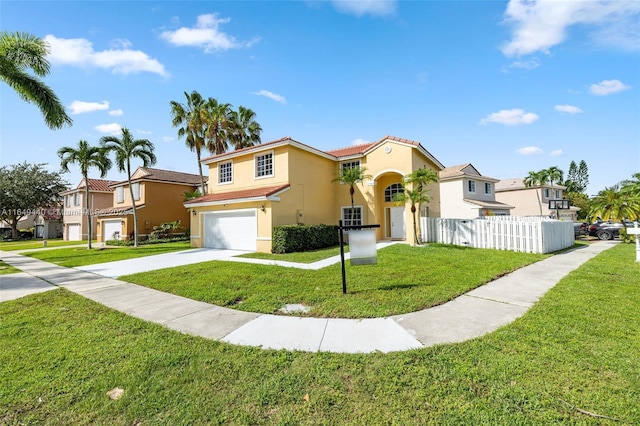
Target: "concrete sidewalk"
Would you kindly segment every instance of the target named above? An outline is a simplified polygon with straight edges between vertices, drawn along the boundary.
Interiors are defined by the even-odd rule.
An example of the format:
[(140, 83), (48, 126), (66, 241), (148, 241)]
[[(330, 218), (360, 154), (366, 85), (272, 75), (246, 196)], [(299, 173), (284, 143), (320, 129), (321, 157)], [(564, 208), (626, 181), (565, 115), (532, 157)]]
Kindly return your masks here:
[[(392, 352), (462, 341), (481, 336), (511, 322), (522, 315), (564, 276), (601, 252), (617, 243), (603, 241), (554, 256), (516, 271), (440, 306), (412, 313), (383, 318), (354, 320), (342, 319), (306, 318), (250, 313), (225, 308), (200, 302), (82, 271), (61, 267), (17, 254), (1, 252), (3, 261), (29, 274), (135, 317), (158, 323), (178, 331), (235, 344), (275, 349), (348, 353)], [(4, 292), (4, 280), (0, 279), (0, 291)]]

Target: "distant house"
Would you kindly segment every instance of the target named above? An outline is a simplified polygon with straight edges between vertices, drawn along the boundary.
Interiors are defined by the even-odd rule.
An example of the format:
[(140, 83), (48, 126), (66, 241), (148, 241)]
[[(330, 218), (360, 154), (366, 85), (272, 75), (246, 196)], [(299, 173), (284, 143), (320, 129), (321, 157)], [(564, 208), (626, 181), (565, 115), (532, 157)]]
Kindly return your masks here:
[[(273, 228), (280, 225), (295, 224), (337, 224), (340, 219), (346, 225), (380, 224), (376, 231), (378, 240), (393, 239), (413, 241), (409, 204), (398, 205), (393, 196), (404, 189), (404, 177), (417, 169), (424, 168), (439, 171), (445, 167), (418, 142), (391, 136), (387, 136), (375, 142), (326, 151), (322, 151), (287, 137), (275, 141), (206, 158), (201, 161), (209, 167), (209, 194), (184, 203), (191, 211), (191, 246), (251, 250), (271, 252)], [(366, 174), (372, 176), (356, 186), (352, 208), (348, 186), (334, 181), (340, 169), (366, 166)], [(429, 185), (431, 200), (420, 215), (440, 216), (440, 201), (438, 183)]]
[(515, 206), (510, 214), (520, 216), (542, 216), (555, 218), (558, 213), (560, 219), (575, 221), (577, 220), (577, 212), (581, 209), (572, 205), (569, 210), (555, 210), (549, 209), (549, 200), (563, 200), (565, 187), (560, 185), (553, 185), (548, 184), (532, 187), (526, 187), (522, 178), (512, 178), (498, 181), (495, 186), (496, 190), (496, 200)]
[(64, 228), (62, 210), (61, 205), (54, 204), (48, 207), (40, 209), (34, 220), (34, 231), (35, 229), (34, 237), (43, 239), (58, 238), (62, 238)]
[[(133, 174), (131, 179), (133, 192), (137, 213), (139, 237), (147, 237), (152, 232), (154, 227), (167, 222), (180, 221), (183, 228), (188, 229), (189, 223), (189, 213), (183, 204), (186, 192), (194, 192), (200, 188), (200, 175), (152, 168), (139, 167)], [(97, 237), (100, 242), (115, 239), (132, 238), (134, 229), (133, 218), (133, 205), (127, 180), (113, 183), (109, 187), (113, 190), (110, 206), (98, 211)]]
[[(65, 240), (72, 241), (88, 240), (88, 216), (85, 210), (86, 183), (84, 177), (75, 188), (59, 193), (63, 198), (64, 209), (63, 222), (63, 236)], [(108, 180), (89, 178), (89, 209), (93, 212), (112, 206), (114, 188), (109, 186), (115, 182)], [(97, 239), (97, 218), (95, 214), (92, 214), (92, 239)]]
[(509, 215), (514, 206), (496, 201), (495, 184), (500, 180), (485, 176), (482, 176), (472, 164), (469, 163), (445, 168), (439, 172), (440, 198), (440, 213), (442, 218), (450, 218), (471, 219), (483, 216), (499, 216)]

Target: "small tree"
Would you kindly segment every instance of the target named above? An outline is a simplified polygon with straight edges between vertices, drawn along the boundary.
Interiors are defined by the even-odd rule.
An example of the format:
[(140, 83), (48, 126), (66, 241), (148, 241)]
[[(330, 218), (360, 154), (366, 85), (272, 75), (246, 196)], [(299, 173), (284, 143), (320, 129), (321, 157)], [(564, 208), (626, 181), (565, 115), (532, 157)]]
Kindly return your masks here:
[[(415, 190), (421, 193), (426, 193), (428, 184), (439, 182), (438, 181), (438, 174), (434, 169), (429, 169), (425, 168), (420, 168), (405, 176), (404, 181), (408, 184), (412, 184)], [(421, 229), (421, 224), (422, 223), (418, 222), (418, 235), (422, 236)], [(422, 205), (423, 201), (418, 201), (418, 208), (420, 212), (422, 209)], [(428, 202), (428, 198), (423, 202)]]
[(355, 186), (357, 183), (361, 183), (365, 179), (370, 179), (371, 175), (366, 174), (366, 167), (361, 167), (341, 167), (335, 179), (332, 180), (332, 182), (340, 182), (349, 185), (349, 190), (350, 194), (352, 213), (354, 208), (354, 200)]
[(418, 235), (418, 230), (416, 216), (416, 206), (429, 201), (430, 197), (424, 191), (420, 191), (416, 189), (412, 190), (405, 189), (404, 192), (400, 192), (394, 195), (394, 201), (399, 205), (406, 204), (408, 201), (410, 204), (410, 208), (412, 215), (413, 222), (414, 244), (419, 245), (420, 241)]
[(540, 187), (548, 182), (548, 175), (545, 170), (543, 170), (538, 172), (530, 171), (528, 175), (524, 179), (524, 183), (525, 187), (530, 188), (535, 187), (540, 212), (540, 216), (542, 216), (542, 203), (540, 197)]

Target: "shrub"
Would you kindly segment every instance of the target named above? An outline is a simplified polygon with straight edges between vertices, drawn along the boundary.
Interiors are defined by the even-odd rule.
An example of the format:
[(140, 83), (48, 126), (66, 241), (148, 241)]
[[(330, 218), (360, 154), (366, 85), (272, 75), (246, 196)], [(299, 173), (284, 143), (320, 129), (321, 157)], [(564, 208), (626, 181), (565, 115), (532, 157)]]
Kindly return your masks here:
[[(138, 241), (138, 245), (146, 245), (155, 244), (176, 242), (185, 241), (189, 241), (190, 239), (189, 235), (185, 233), (181, 234), (175, 234), (171, 237), (158, 239), (154, 238), (148, 238)], [(133, 246), (134, 244), (133, 240), (107, 240), (104, 244), (111, 246)]]
[(275, 227), (273, 233), (273, 242), (272, 253), (279, 253), (302, 252), (335, 246), (339, 244), (338, 227), (333, 225), (287, 225)]
[(635, 235), (631, 234), (631, 235), (627, 233), (627, 229), (625, 228), (621, 228), (619, 232), (619, 237), (622, 242), (625, 243), (635, 244)]

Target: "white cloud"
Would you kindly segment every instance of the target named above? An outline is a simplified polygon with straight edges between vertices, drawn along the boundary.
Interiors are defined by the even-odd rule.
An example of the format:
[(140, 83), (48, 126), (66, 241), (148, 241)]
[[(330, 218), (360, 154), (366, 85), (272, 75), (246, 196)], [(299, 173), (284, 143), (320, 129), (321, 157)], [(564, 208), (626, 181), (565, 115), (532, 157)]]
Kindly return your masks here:
[(529, 70), (534, 69), (540, 66), (540, 60), (536, 57), (534, 57), (528, 60), (522, 60), (516, 61), (510, 64), (508, 68), (523, 69)]
[(254, 94), (266, 97), (282, 104), (287, 104), (287, 103), (286, 99), (282, 96), (278, 94), (265, 90), (261, 90), (253, 93)]
[(168, 142), (166, 143), (173, 142), (175, 140), (174, 137), (168, 136), (164, 136), (161, 138), (163, 142)]
[(125, 39), (115, 39), (110, 42), (110, 46), (113, 48), (118, 49), (126, 49), (131, 48), (132, 44), (129, 40)]
[(136, 129), (136, 133), (142, 135), (148, 135), (153, 133), (152, 131), (146, 130)]
[(621, 81), (617, 80), (604, 80), (596, 84), (591, 84), (589, 88), (590, 92), (595, 95), (603, 96), (611, 94), (616, 93), (630, 89), (630, 86), (625, 85)]
[(555, 105), (554, 108), (556, 111), (561, 112), (572, 114), (582, 113), (583, 111), (582, 109), (576, 106), (568, 105)]
[(122, 116), (123, 114), (123, 110), (121, 109), (115, 109), (117, 110), (112, 110), (108, 111), (108, 114), (111, 116)]
[(73, 115), (91, 112), (96, 111), (109, 109), (109, 101), (103, 101), (102, 103), (90, 102), (86, 102), (82, 101), (74, 100), (68, 107)]
[(538, 147), (534, 146), (528, 146), (519, 149), (516, 151), (518, 154), (525, 155), (538, 155), (543, 153), (543, 150)]
[(96, 130), (102, 133), (108, 134), (115, 135), (119, 134), (122, 128), (120, 124), (116, 123), (110, 123), (108, 124), (101, 124), (95, 127)]
[(398, 4), (398, 0), (330, 0), (336, 10), (342, 13), (352, 14), (359, 17), (367, 14), (377, 16), (384, 16), (394, 14)]
[(371, 142), (360, 138), (358, 138), (354, 140), (351, 143), (352, 146), (360, 145), (363, 144), (367, 144)]
[(561, 149), (558, 149), (551, 151), (549, 155), (554, 157), (561, 156), (564, 154), (563, 150)]
[(538, 120), (539, 116), (536, 113), (526, 112), (522, 109), (512, 109), (508, 110), (501, 110), (498, 112), (490, 114), (481, 120), (479, 124), (497, 123), (509, 126), (513, 126), (525, 124), (530, 124)]
[(67, 65), (85, 68), (90, 67), (108, 69), (115, 74), (128, 74), (144, 72), (151, 72), (165, 77), (169, 75), (162, 64), (155, 59), (151, 58), (144, 52), (127, 48), (116, 48), (100, 51), (94, 51), (92, 43), (85, 39), (67, 39), (57, 38), (52, 35), (46, 35), (43, 40), (50, 45), (50, 53), (47, 58), (52, 64)]
[(539, 0), (510, 0), (504, 15), (504, 21), (513, 27), (511, 40), (500, 48), (505, 56), (522, 56), (537, 52), (549, 53), (551, 48), (565, 41), (570, 27), (580, 25), (588, 31), (592, 31), (590, 35), (597, 44), (605, 43), (623, 48), (628, 48), (632, 45), (635, 51), (640, 48), (637, 43), (640, 9), (640, 3), (636, 0), (620, 0), (614, 1), (600, 0), (547, 1)]
[(217, 13), (210, 14), (198, 15), (196, 25), (190, 28), (182, 27), (174, 31), (165, 31), (160, 34), (160, 38), (165, 40), (174, 45), (179, 46), (189, 46), (203, 48), (206, 53), (209, 53), (220, 50), (227, 50), (237, 48), (249, 47), (260, 40), (257, 37), (249, 41), (241, 42), (237, 41), (236, 38), (221, 31), (220, 26), (229, 22), (231, 18), (219, 18)]

